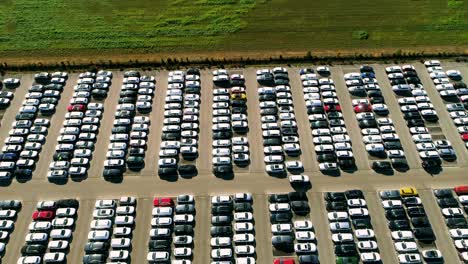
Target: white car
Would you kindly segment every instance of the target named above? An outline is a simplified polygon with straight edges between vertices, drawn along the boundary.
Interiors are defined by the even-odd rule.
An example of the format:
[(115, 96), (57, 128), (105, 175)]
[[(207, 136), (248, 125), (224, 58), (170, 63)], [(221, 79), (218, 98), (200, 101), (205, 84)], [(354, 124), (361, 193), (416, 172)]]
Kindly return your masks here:
[(320, 171), (334, 171), (338, 170), (338, 167), (337, 163), (325, 162), (323, 163), (319, 163), (319, 167)]
[(254, 227), (252, 223), (248, 222), (241, 222), (239, 223), (235, 223), (234, 226), (234, 231), (239, 233), (248, 232), (252, 232), (254, 229)]
[(297, 254), (302, 254), (309, 253), (307, 254), (315, 253), (317, 250), (317, 248), (315, 244), (313, 243), (295, 243), (294, 245), (294, 249)]
[(361, 241), (357, 243), (358, 248), (362, 251), (374, 251), (379, 248), (377, 242), (370, 240), (366, 240), (368, 241)]
[(381, 260), (380, 254), (375, 252), (365, 252), (367, 253), (362, 253), (360, 254), (360, 258), (363, 263), (373, 263), (380, 262)]
[(375, 234), (373, 230), (371, 229), (357, 229), (356, 228), (355, 233), (356, 238), (361, 240), (364, 239), (371, 239), (375, 237)]
[(232, 256), (232, 249), (228, 248), (221, 248), (219, 249), (215, 249), (211, 250), (211, 258), (216, 260), (218, 259), (222, 259), (231, 258)]
[(463, 212), (460, 208), (446, 208), (442, 209), (442, 214), (446, 217), (463, 217), (464, 213)]
[(291, 184), (300, 183), (309, 183), (310, 181), (309, 176), (305, 175), (290, 175), (289, 177), (289, 181)]
[(245, 234), (235, 234), (233, 237), (233, 239), (234, 243), (239, 244), (244, 244), (253, 243), (255, 240), (255, 238), (253, 234), (243, 233)]
[(418, 250), (418, 248), (417, 243), (409, 241), (411, 242), (396, 242), (394, 245), (395, 248), (399, 253), (414, 252)]
[(271, 232), (274, 234), (288, 234), (293, 232), (293, 228), (291, 224), (275, 224), (271, 225)]
[(335, 244), (340, 243), (349, 243), (354, 241), (353, 235), (350, 233), (338, 233), (336, 234), (332, 234), (332, 240)]
[(231, 246), (231, 238), (229, 237), (213, 237), (215, 238), (211, 238), (210, 243), (211, 246), (214, 247), (227, 247)]
[(183, 257), (190, 257), (192, 254), (192, 249), (187, 247), (175, 247), (173, 251), (174, 255), (176, 258)]
[(294, 221), (294, 226), (295, 230), (310, 231), (312, 231), (313, 227), (313, 225), (311, 221), (309, 220), (296, 220), (298, 221)]
[(235, 253), (238, 255), (251, 255), (255, 254), (255, 247), (251, 245), (237, 245), (239, 246), (235, 246)]
[(386, 201), (382, 201), (382, 204), (385, 209), (391, 209), (398, 208), (402, 208), (403, 206), (402, 202), (399, 200), (384, 200)]
[(348, 213), (344, 212), (330, 212), (327, 214), (328, 216), (329, 221), (339, 221), (348, 220), (349, 218)]
[(415, 253), (411, 254), (400, 254), (398, 255), (398, 259), (400, 264), (407, 264), (422, 263), (421, 261), (421, 257), (419, 253)]
[(300, 242), (305, 242), (314, 241), (316, 238), (315, 233), (311, 231), (296, 231), (295, 234), (295, 239)]
[(222, 205), (231, 204), (232, 202), (232, 198), (230, 196), (226, 195), (221, 195), (219, 196), (213, 196), (211, 199), (211, 204), (214, 205)]
[(234, 214), (234, 220), (238, 222), (248, 222), (253, 220), (253, 214), (249, 212), (238, 212)]
[(348, 207), (366, 207), (366, 200), (357, 198), (355, 199), (348, 199), (347, 201)]

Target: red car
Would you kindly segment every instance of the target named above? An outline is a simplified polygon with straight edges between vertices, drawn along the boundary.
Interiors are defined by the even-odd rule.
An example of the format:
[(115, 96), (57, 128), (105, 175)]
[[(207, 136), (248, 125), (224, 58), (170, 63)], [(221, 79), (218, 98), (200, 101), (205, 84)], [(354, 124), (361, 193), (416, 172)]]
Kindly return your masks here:
[(368, 104), (359, 104), (354, 107), (355, 114), (356, 113), (367, 112), (371, 112), (372, 110), (372, 106)]
[(78, 105), (69, 105), (67, 108), (68, 112), (77, 111), (81, 112), (85, 112), (86, 110), (86, 106), (81, 104), (76, 104)]
[(324, 106), (324, 110), (327, 112), (341, 112), (341, 107), (338, 103), (337, 105), (326, 105)]
[(466, 186), (458, 186), (454, 188), (454, 190), (457, 194), (458, 195), (467, 195), (468, 193), (468, 186), (464, 185)]
[(53, 211), (35, 211), (32, 216), (33, 220), (52, 220), (54, 218), (55, 214)]
[(273, 264), (295, 264), (295, 262), (293, 258), (276, 258), (275, 260), (274, 258)]
[(468, 141), (468, 134), (461, 134), (461, 136), (462, 140), (467, 141)]
[(156, 207), (159, 207), (164, 206), (162, 207), (173, 206), (174, 204), (174, 203), (172, 199), (168, 197), (155, 197), (153, 201), (153, 205)]

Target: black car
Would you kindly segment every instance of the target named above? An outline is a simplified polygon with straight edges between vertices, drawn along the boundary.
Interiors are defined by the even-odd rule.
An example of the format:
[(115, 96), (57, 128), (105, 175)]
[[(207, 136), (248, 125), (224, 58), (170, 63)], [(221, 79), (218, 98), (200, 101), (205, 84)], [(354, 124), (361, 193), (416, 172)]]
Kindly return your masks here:
[(45, 97), (41, 99), (40, 102), (42, 104), (52, 104), (56, 105), (58, 104), (58, 100), (57, 98)]
[(299, 256), (299, 264), (319, 264), (320, 262), (318, 256), (319, 255), (314, 255), (306, 254), (308, 255), (303, 255)]
[(318, 154), (317, 157), (317, 161), (320, 162), (333, 162), (337, 160), (337, 157), (335, 153), (325, 153), (323, 154)]
[(347, 206), (346, 202), (327, 202), (326, 205), (326, 209), (329, 211), (347, 211)]
[(400, 150), (402, 149), (402, 145), (400, 141), (385, 141), (384, 144), (385, 149), (392, 150)]
[(294, 250), (294, 238), (293, 236), (285, 235), (280, 235), (278, 236), (273, 236), (272, 239), (272, 243), (273, 247), (284, 252), (293, 252)]
[(390, 200), (399, 199), (397, 200), (401, 199), (400, 193), (399, 190), (383, 190), (385, 191), (381, 191), (380, 194), (381, 199), (386, 200)]
[(31, 120), (35, 119), (36, 115), (35, 113), (21, 113), (23, 114), (18, 114), (15, 116), (15, 120), (17, 121), (22, 120)]
[(462, 218), (447, 218), (445, 220), (447, 227), (454, 229), (457, 228), (468, 228), (468, 223), (466, 219)]
[(107, 90), (103, 89), (93, 89), (91, 93), (92, 97), (98, 100), (101, 100), (107, 97)]
[(37, 244), (33, 244), (31, 245), (26, 245), (21, 248), (21, 254), (24, 256), (33, 256), (42, 255), (46, 253), (47, 247), (44, 245)]
[(87, 149), (94, 150), (95, 146), (95, 143), (91, 141), (77, 141), (75, 145), (75, 149)]
[(407, 208), (408, 215), (411, 217), (420, 216), (425, 216), (426, 214), (424, 207), (420, 206), (414, 206), (416, 207), (411, 207)]
[(404, 205), (408, 207), (415, 206), (421, 205), (418, 203), (420, 202), (419, 198), (415, 197), (406, 197), (402, 199)]
[(292, 201), (290, 203), (292, 211), (298, 215), (302, 216), (306, 215), (310, 212), (310, 208), (308, 202), (304, 201)]
[(231, 226), (212, 226), (210, 230), (210, 233), (212, 237), (225, 236), (231, 236), (233, 233)]
[(377, 128), (378, 126), (376, 120), (372, 119), (368, 120), (359, 120), (358, 122), (359, 126), (361, 129), (366, 128)]
[(53, 156), (53, 160), (56, 161), (69, 161), (73, 158), (73, 154), (70, 152), (56, 152)]
[(58, 208), (66, 208), (70, 207), (73, 208), (77, 208), (79, 207), (79, 203), (78, 200), (74, 199), (63, 199), (56, 201), (56, 204)]
[(159, 168), (158, 171), (158, 175), (162, 177), (167, 176), (177, 175), (177, 168)]
[(427, 217), (425, 216), (419, 216), (417, 217), (411, 217), (410, 220), (414, 227), (429, 227), (431, 226), (429, 221)]
[(353, 190), (348, 190), (344, 193), (347, 199), (364, 199), (363, 191), (355, 189)]
[(200, 75), (200, 70), (196, 68), (189, 68), (186, 73), (188, 74), (186, 75)]
[(123, 175), (123, 171), (120, 169), (105, 169), (103, 172), (103, 177), (108, 179), (112, 178), (121, 177)]
[(281, 145), (282, 143), (282, 142), (281, 138), (268, 138), (263, 140), (263, 145), (266, 146), (272, 146)]
[(392, 167), (390, 162), (386, 161), (374, 161), (372, 164), (372, 169), (376, 171), (385, 171), (392, 170)]
[(386, 210), (385, 212), (385, 215), (388, 220), (400, 220), (407, 219), (405, 210), (400, 208), (397, 208), (395, 209)]
[(164, 250), (169, 250), (171, 247), (171, 241), (167, 240), (150, 240), (148, 243), (148, 248), (153, 251)]
[(443, 258), (437, 250), (431, 249), (430, 250), (426, 250), (424, 254), (423, 255), (424, 260), (428, 263), (444, 263), (444, 259)]
[(373, 73), (374, 71), (373, 67), (366, 65), (362, 65), (360, 68), (360, 72), (363, 73)]
[(409, 230), (411, 230), (411, 228), (410, 224), (408, 220), (391, 220), (390, 222), (389, 220), (388, 226), (391, 231)]
[(176, 225), (174, 229), (175, 236), (176, 235), (192, 235), (194, 231), (193, 232), (193, 227), (190, 225)]
[(232, 205), (222, 205), (218, 206), (213, 206), (211, 209), (212, 216), (213, 215), (228, 215), (232, 214), (232, 209), (233, 211)]
[(17, 210), (21, 209), (22, 205), (21, 201), (15, 200), (1, 200), (0, 203), (0, 208), (3, 209), (12, 209)]
[(270, 215), (270, 221), (272, 224), (281, 223), (290, 223), (292, 218), (292, 214), (290, 212), (288, 213), (274, 213)]
[(404, 158), (392, 158), (391, 161), (393, 168), (402, 170), (404, 169), (408, 169), (409, 167), (406, 159)]
[(346, 196), (344, 192), (327, 192), (325, 195), (325, 200), (330, 201), (339, 201), (346, 202)]
[(123, 97), (119, 98), (118, 102), (119, 104), (128, 103), (135, 103), (137, 99), (136, 97)]
[(140, 170), (144, 168), (145, 166), (144, 158), (139, 156), (130, 156), (126, 159), (127, 167), (131, 170)]
[(176, 206), (175, 209), (176, 214), (195, 214), (195, 206), (191, 204), (180, 204)]
[(384, 97), (375, 96), (370, 98), (370, 103), (373, 104), (378, 104), (385, 103), (385, 101)]
[(458, 202), (455, 198), (451, 197), (447, 197), (445, 198), (441, 198), (437, 199), (437, 202), (440, 207), (445, 208), (452, 207), (456, 207), (458, 206)]
[(228, 215), (219, 215), (215, 216), (212, 216), (211, 219), (211, 224), (214, 226), (226, 226), (230, 224), (232, 220), (230, 216)]
[(261, 94), (263, 95), (259, 95), (259, 101), (275, 101), (276, 99), (276, 94)]
[(289, 195), (287, 194), (271, 194), (269, 197), (269, 203), (288, 203), (289, 201)]
[(251, 203), (235, 203), (234, 207), (234, 211), (237, 212), (250, 212), (252, 211), (252, 207)]
[(28, 92), (38, 92), (42, 93), (47, 89), (42, 85), (35, 85), (31, 86), (28, 90)]
[(359, 219), (354, 219), (353, 218), (352, 223), (355, 229), (372, 229), (372, 225), (370, 219), (371, 218), (357, 218)]
[(307, 196), (305, 192), (289, 192), (288, 195), (289, 200), (292, 201), (306, 201), (308, 200)]
[(215, 174), (216, 176), (221, 175), (231, 174), (233, 173), (233, 169), (232, 165), (216, 165), (218, 166), (213, 166), (213, 170), (212, 168), (213, 174)]
[(143, 157), (145, 154), (145, 150), (143, 148), (139, 148), (131, 147), (129, 150), (128, 154), (131, 156), (138, 156)]
[(87, 255), (83, 256), (83, 264), (98, 264), (105, 263), (107, 258), (107, 256), (102, 254), (85, 254)]
[(98, 254), (107, 253), (107, 251), (109, 248), (109, 243), (105, 242), (89, 242), (85, 245), (84, 249), (86, 254)]
[(165, 141), (180, 140), (181, 136), (181, 133), (179, 132), (163, 132), (161, 135), (161, 140)]
[(141, 76), (139, 72), (134, 70), (132, 70), (124, 72), (124, 76), (125, 78), (132, 77), (137, 77), (139, 78)]
[(383, 98), (382, 92), (379, 90), (371, 90), (367, 91), (367, 93), (368, 97), (372, 98), (376, 97)]
[(315, 114), (324, 114), (325, 112), (324, 107), (322, 106), (314, 106), (312, 107), (308, 107), (307, 109), (307, 113), (308, 115)]
[(195, 165), (179, 165), (178, 167), (178, 171), (180, 175), (190, 175), (195, 174), (197, 173), (197, 169)]
[(343, 256), (356, 256), (357, 254), (357, 250), (355, 244), (338, 244), (340, 245), (335, 245), (334, 251), (336, 255), (340, 257)]
[(431, 243), (436, 240), (436, 238), (432, 229), (433, 228), (427, 227), (417, 227), (413, 229), (414, 237), (418, 240), (425, 243)]
[(453, 198), (453, 193), (451, 189), (437, 189), (433, 191), (435, 196), (438, 198)]

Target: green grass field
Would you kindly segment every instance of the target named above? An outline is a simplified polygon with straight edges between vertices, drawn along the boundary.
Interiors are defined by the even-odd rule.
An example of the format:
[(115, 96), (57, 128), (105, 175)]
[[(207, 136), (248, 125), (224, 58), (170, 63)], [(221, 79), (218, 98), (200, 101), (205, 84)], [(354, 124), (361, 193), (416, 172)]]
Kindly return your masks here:
[(420, 46), (447, 47), (468, 46), (468, 36), (467, 7), (463, 0), (353, 0), (152, 0), (102, 0), (98, 1), (78, 0), (0, 0), (0, 55), (11, 56), (18, 55), (81, 55), (114, 52), (135, 53), (158, 52), (239, 51), (299, 51), (332, 49), (341, 50), (360, 48), (412, 48)]

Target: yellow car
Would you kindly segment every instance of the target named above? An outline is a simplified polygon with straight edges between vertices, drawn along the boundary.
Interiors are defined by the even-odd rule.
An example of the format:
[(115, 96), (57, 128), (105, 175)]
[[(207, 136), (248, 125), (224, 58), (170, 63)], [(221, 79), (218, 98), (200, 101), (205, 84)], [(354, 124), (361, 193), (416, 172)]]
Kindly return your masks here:
[(246, 94), (244, 93), (234, 93), (236, 94), (232, 94), (231, 97), (232, 100), (247, 100)]
[(400, 189), (400, 195), (403, 197), (413, 196), (417, 196), (418, 194), (418, 193), (416, 189), (417, 188), (411, 187), (405, 187)]

